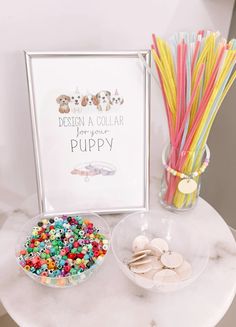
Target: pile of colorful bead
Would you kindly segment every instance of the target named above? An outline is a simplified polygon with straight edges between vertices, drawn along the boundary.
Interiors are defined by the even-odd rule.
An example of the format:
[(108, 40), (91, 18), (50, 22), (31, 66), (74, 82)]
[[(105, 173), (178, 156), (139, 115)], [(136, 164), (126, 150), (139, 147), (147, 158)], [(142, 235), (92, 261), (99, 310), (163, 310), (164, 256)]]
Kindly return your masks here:
[(59, 283), (57, 286), (64, 286), (63, 277), (76, 277), (80, 275), (102, 261), (105, 254), (107, 253), (109, 242), (104, 235), (100, 234), (98, 230), (89, 219), (84, 219), (79, 216), (67, 216), (63, 216), (40, 220), (37, 225), (32, 230), (31, 235), (28, 236), (23, 248), (18, 252), (18, 260), (20, 265), (27, 271), (33, 274), (41, 277), (42, 282), (48, 283), (52, 280), (58, 279)]

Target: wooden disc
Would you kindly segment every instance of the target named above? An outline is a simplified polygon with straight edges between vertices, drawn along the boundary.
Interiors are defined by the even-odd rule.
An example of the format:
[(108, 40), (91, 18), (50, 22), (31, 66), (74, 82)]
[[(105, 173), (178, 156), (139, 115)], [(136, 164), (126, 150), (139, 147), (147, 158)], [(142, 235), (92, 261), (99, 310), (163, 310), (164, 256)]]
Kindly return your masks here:
[(140, 260), (143, 258), (147, 257), (147, 254), (142, 254), (142, 255), (134, 257), (129, 261), (128, 260), (128, 264), (130, 264)]
[(148, 238), (147, 237), (143, 235), (140, 235), (136, 237), (133, 241), (132, 248), (134, 252), (138, 252), (146, 249), (146, 247), (149, 242)]
[(192, 267), (190, 263), (186, 261), (184, 261), (182, 265), (179, 267), (175, 269), (175, 271), (179, 276), (181, 280), (185, 280), (191, 277), (192, 273)]
[(149, 255), (147, 254), (151, 254), (151, 250), (147, 249), (145, 250), (139, 251), (134, 253), (133, 255), (134, 259), (136, 257), (142, 256), (141, 255), (145, 254)]
[(197, 184), (195, 180), (191, 179), (183, 179), (179, 182), (178, 187), (178, 189), (181, 193), (186, 194), (190, 194), (197, 190)]
[(152, 268), (152, 267), (150, 263), (146, 263), (141, 265), (135, 266), (130, 266), (130, 270), (135, 273), (140, 274), (145, 273), (151, 270)]
[(153, 279), (156, 283), (161, 284), (166, 283), (177, 282), (179, 281), (179, 277), (175, 271), (170, 269), (163, 269), (159, 271), (154, 275)]
[(183, 263), (183, 259), (182, 255), (176, 252), (167, 252), (162, 255), (160, 260), (163, 265), (168, 268), (172, 268), (171, 269), (180, 267)]
[(155, 238), (148, 244), (147, 248), (151, 250), (153, 254), (159, 258), (164, 252), (168, 251), (169, 247), (167, 242), (163, 239), (159, 238)]
[(136, 266), (148, 263), (151, 263), (151, 259), (148, 257), (144, 257), (146, 258), (143, 258), (137, 261), (133, 262), (128, 265), (132, 266)]

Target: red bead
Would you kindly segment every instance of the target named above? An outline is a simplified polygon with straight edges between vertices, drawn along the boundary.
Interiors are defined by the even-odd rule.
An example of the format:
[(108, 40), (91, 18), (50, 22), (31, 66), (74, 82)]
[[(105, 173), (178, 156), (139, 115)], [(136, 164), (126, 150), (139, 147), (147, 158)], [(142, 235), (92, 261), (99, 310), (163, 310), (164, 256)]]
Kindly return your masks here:
[(75, 247), (73, 248), (78, 248), (79, 246), (79, 244), (76, 240), (73, 245)]
[(77, 222), (76, 219), (72, 218), (70, 222), (70, 224), (74, 225), (78, 223)]
[(69, 265), (67, 266), (66, 267), (65, 265), (64, 270), (66, 273), (70, 271), (70, 269), (71, 269)]
[(32, 260), (32, 264), (34, 265), (38, 262), (37, 261), (34, 257)]
[(66, 253), (69, 253), (70, 252), (70, 248), (68, 247), (65, 248)]
[(83, 253), (79, 253), (78, 255), (77, 253), (77, 257), (81, 259), (85, 256), (84, 255)]
[(64, 249), (62, 249), (60, 253), (63, 257), (66, 253), (66, 250)]
[(34, 267), (38, 269), (39, 268), (41, 267), (41, 264), (39, 260), (34, 266)]
[(72, 253), (69, 253), (68, 256), (69, 259), (75, 259), (76, 258), (76, 254)]

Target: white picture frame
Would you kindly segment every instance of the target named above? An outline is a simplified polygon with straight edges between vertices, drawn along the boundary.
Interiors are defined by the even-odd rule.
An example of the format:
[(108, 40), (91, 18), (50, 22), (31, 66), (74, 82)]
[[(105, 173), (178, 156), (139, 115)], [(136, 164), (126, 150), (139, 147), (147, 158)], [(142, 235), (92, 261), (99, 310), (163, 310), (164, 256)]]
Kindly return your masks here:
[(149, 205), (149, 116), (150, 94), (150, 78), (140, 58), (140, 54), (149, 66), (150, 62), (150, 51), (93, 52), (25, 52), (32, 125), (40, 212), (52, 214), (73, 213), (88, 211), (106, 214), (147, 210)]

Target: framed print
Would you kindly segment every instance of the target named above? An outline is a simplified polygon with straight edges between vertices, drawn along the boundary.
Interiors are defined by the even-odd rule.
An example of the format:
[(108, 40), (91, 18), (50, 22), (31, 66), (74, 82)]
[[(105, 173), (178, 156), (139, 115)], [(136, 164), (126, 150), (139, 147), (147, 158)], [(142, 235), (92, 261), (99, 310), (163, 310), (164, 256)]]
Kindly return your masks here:
[(149, 75), (140, 59), (140, 54), (149, 65), (150, 57), (149, 51), (131, 51), (129, 52), (71, 52), (67, 53), (29, 52), (25, 53), (30, 101), (38, 187), (40, 210), (47, 213), (73, 213), (91, 210), (100, 213), (115, 213), (147, 209), (149, 200)]

